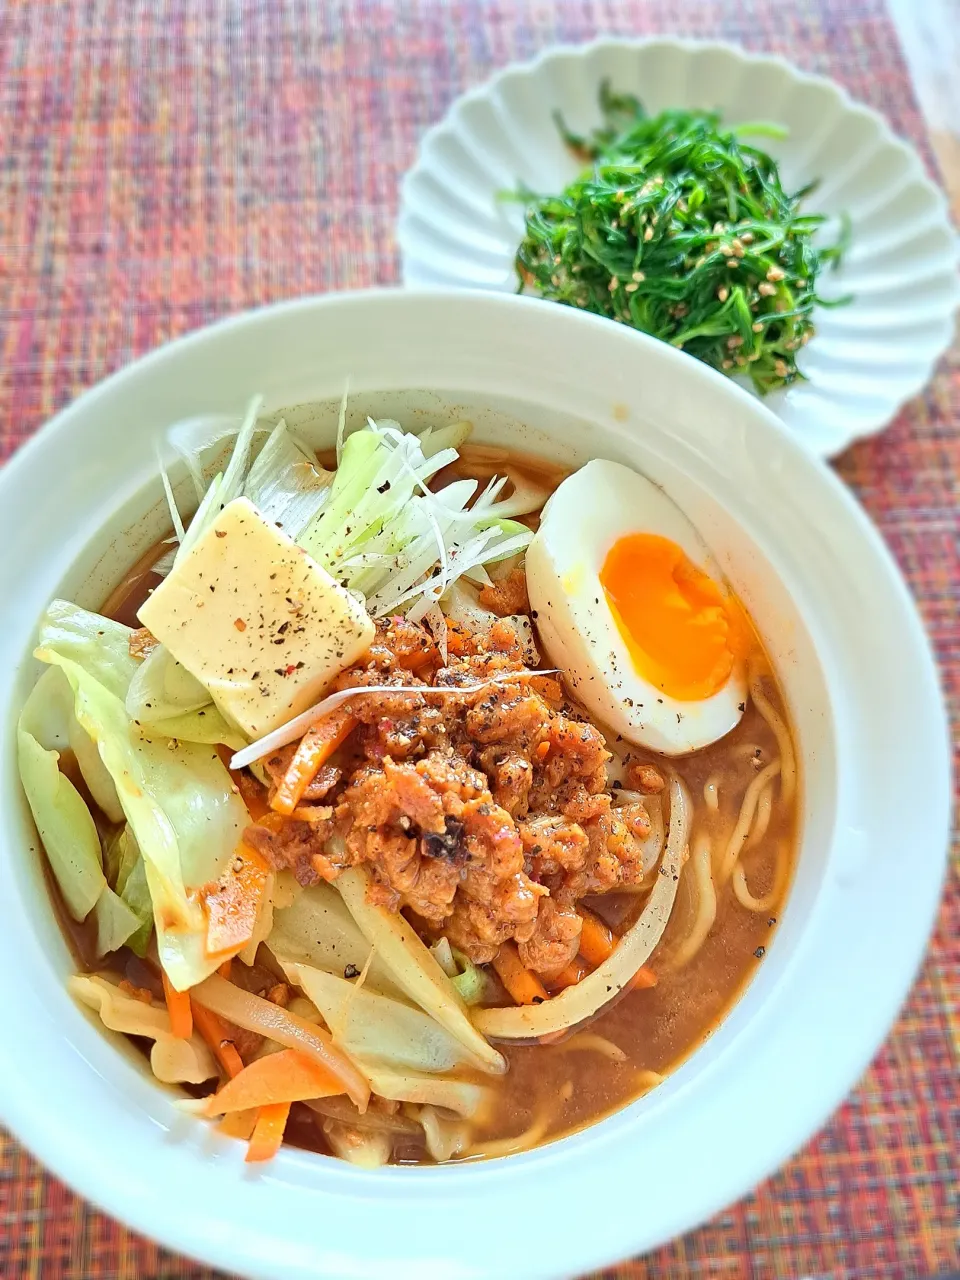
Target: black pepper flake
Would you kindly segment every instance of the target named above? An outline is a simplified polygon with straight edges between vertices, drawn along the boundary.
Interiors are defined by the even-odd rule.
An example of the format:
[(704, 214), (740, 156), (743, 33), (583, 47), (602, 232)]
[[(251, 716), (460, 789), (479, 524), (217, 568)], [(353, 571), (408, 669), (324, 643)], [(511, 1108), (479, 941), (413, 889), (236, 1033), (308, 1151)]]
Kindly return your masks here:
[(623, 783), (618, 778), (612, 782), (612, 789), (616, 791), (617, 790), (621, 790), (623, 787)]
[(765, 947), (761, 945), (757, 947), (753, 954), (754, 954), (755, 958), (760, 959), (765, 955)]
[(216, 530), (216, 538), (225, 538), (227, 535), (227, 530)]
[(769, 927), (773, 926), (777, 923), (777, 919), (774, 915), (768, 918), (767, 923)]
[(424, 853), (428, 856), (449, 861), (458, 857), (464, 850), (463, 842), (464, 824), (449, 814), (444, 819), (445, 830), (443, 833), (425, 832), (422, 839)]
[(360, 969), (353, 963), (350, 963), (345, 966), (343, 973), (345, 979), (352, 979), (358, 977), (360, 973)]
[(745, 712), (746, 706), (745, 702), (740, 702), (738, 705), (738, 709), (741, 714)]
[(382, 485), (377, 487), (377, 493), (383, 494), (389, 491), (391, 487), (390, 481), (385, 481)]
[(532, 1002), (534, 1004), (539, 1004), (544, 1002), (544, 998), (539, 996), (534, 996)]

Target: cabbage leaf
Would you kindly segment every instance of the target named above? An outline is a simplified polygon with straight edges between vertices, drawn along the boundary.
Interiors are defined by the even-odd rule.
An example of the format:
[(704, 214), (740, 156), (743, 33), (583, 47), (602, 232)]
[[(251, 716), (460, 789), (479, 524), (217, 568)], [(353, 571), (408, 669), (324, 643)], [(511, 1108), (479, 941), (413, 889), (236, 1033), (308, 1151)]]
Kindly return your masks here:
[[(278, 962), (308, 965), (342, 977), (347, 972), (364, 970), (371, 953), (371, 944), (360, 929), (339, 893), (328, 884), (318, 884), (302, 890), (290, 905), (274, 911), (272, 928), (266, 943)], [(365, 987), (385, 995), (402, 996), (404, 990), (393, 978), (390, 969), (375, 952), (366, 973)]]
[(95, 824), (87, 806), (74, 785), (58, 768), (59, 754), (56, 749), (46, 749), (31, 730), (43, 731), (37, 722), (39, 711), (56, 685), (44, 677), (33, 690), (21, 715), (17, 730), (19, 771), (23, 787), (50, 865), (67, 908), (74, 920), (84, 920), (93, 909), (106, 886), (101, 860), (100, 842)]
[(152, 736), (160, 736), (201, 744), (223, 743), (235, 750), (241, 749), (248, 741), (238, 727), (231, 723), (215, 705), (207, 688), (173, 658), (164, 645), (157, 645), (141, 664), (135, 664), (124, 700), (128, 717)]
[(54, 601), (42, 623), (36, 657), (62, 669), (73, 691), (75, 715), (83, 728), (96, 743), (103, 763), (114, 781), (123, 812), (140, 849), (154, 913), (161, 962), (175, 988), (182, 990), (199, 982), (216, 968), (222, 957), (208, 958), (205, 952), (206, 919), (201, 905), (190, 892), (219, 879), (238, 845), (247, 820), (247, 811), (217, 753), (211, 747), (182, 740), (152, 739), (129, 718), (124, 702), (136, 667), (128, 648), (129, 628), (61, 601)]
[(483, 1037), (471, 1023), (462, 1000), (434, 956), (401, 914), (391, 912), (367, 900), (367, 878), (359, 868), (353, 867), (343, 871), (336, 881), (336, 886), (358, 926), (405, 994), (445, 1028), (463, 1045), (478, 1066), (497, 1075), (507, 1069), (504, 1059)]
[(466, 1065), (475, 1065), (475, 1058), (435, 1020), (413, 1005), (373, 992), (341, 977), (307, 965), (286, 963), (282, 966), (289, 981), (298, 986), (319, 1010), (336, 1043), (362, 1066), (370, 1062), (380, 1062), (396, 1069), (441, 1074)]
[(154, 1040), (150, 1056), (151, 1067), (156, 1077), (164, 1083), (184, 1083), (199, 1084), (218, 1075), (216, 1063), (210, 1050), (196, 1032), (187, 1041), (173, 1036), (169, 1015), (165, 1007), (155, 1004), (147, 1004), (123, 992), (113, 983), (98, 975), (75, 975), (68, 980), (67, 987), (73, 998), (95, 1011), (108, 1029), (127, 1036), (134, 1036)]

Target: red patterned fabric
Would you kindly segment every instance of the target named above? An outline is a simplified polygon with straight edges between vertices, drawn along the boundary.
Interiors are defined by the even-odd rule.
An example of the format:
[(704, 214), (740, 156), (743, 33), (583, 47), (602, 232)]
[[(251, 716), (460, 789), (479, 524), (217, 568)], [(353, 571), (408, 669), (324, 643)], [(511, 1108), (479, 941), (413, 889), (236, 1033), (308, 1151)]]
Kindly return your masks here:
[[(718, 36), (781, 52), (805, 68), (832, 75), (930, 154), (894, 33), (880, 0), (616, 0), (73, 0), (8, 0), (0, 14), (0, 452), (3, 458), (57, 409), (135, 355), (222, 315), (293, 295), (397, 280), (394, 234), (398, 179), (413, 160), (418, 138), (460, 92), (509, 60), (528, 57), (552, 41), (585, 39), (601, 32)], [(896, 1029), (849, 1101), (803, 1152), (741, 1204), (655, 1254), (609, 1271), (610, 1277), (820, 1277), (895, 1280), (960, 1267), (960, 866), (956, 849), (948, 889), (926, 964)], [(954, 718), (960, 713), (960, 363), (955, 354), (882, 438), (853, 448), (838, 465), (880, 526), (911, 584), (935, 641)], [(0, 1276), (95, 1280), (199, 1280), (213, 1273), (139, 1239), (68, 1193), (10, 1139), (0, 1138)], [(891, 832), (909, 858), (909, 832)]]

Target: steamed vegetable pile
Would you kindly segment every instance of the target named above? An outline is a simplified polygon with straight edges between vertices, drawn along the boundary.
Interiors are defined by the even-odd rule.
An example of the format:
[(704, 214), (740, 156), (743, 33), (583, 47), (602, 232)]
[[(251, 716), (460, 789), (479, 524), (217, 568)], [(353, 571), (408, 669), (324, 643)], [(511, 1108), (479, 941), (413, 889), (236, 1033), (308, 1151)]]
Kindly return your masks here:
[[(377, 618), (400, 613), (433, 626), (443, 647), (444, 609), (466, 582), (488, 582), (488, 568), (524, 550), (534, 535), (516, 518), (541, 507), (545, 494), (516, 489), (504, 497), (505, 479), (455, 481), (434, 494), (427, 482), (451, 462), (471, 429), (464, 423), (412, 436), (394, 423), (371, 421), (345, 438), (341, 413), (337, 470), (327, 472), (281, 422), (264, 429), (254, 403), (235, 437), (225, 467), (207, 484), (203, 461), (223, 440), (184, 451), (200, 504), (192, 520), (184, 523), (164, 473), (176, 543), (157, 567), (166, 576), (139, 611), (148, 634), (57, 599), (41, 621), (36, 656), (46, 667), (25, 704), (18, 726), (19, 764), (25, 792), (64, 904), (75, 921), (91, 920), (100, 958), (127, 947), (162, 984), (163, 1003), (108, 971), (74, 977), (70, 989), (109, 1029), (150, 1042), (151, 1069), (164, 1082), (218, 1087), (183, 1106), (250, 1141), (248, 1159), (266, 1159), (279, 1149), (292, 1103), (306, 1102), (321, 1115), (330, 1145), (349, 1159), (376, 1165), (389, 1157), (389, 1134), (413, 1126), (437, 1160), (465, 1149), (464, 1120), (479, 1116), (504, 1059), (485, 1037), (520, 1040), (555, 1035), (589, 1017), (632, 981), (643, 985), (642, 969), (669, 917), (690, 824), (683, 788), (674, 781), (655, 853), (664, 869), (637, 921), (619, 942), (595, 925), (583, 934), (595, 962), (552, 1000), (510, 970), (510, 947), (496, 966), (515, 1008), (483, 1008), (489, 978), (442, 938), (430, 949), (404, 918), (368, 901), (366, 872), (354, 866), (330, 884), (301, 888), (288, 872), (274, 870), (243, 838), (251, 818), (236, 780), (280, 742), (302, 742), (272, 803), (277, 813), (290, 812), (308, 781), (349, 729), (343, 703), (384, 690), (359, 688), (324, 697), (333, 680), (368, 649)], [(250, 991), (238, 977), (259, 955), (299, 993), (286, 1008)], [(262, 1051), (244, 1064), (225, 1029), (231, 1025), (264, 1037)], [(372, 1096), (396, 1107), (367, 1116)], [(464, 698), (481, 686), (432, 691)]]
[(646, 332), (731, 375), (746, 374), (761, 395), (800, 379), (796, 355), (814, 334), (813, 307), (828, 304), (817, 292), (817, 280), (826, 265), (838, 263), (847, 228), (836, 243), (823, 247), (815, 239), (826, 218), (801, 209), (815, 183), (791, 194), (784, 190), (776, 162), (762, 150), (743, 141), (746, 136), (783, 136), (775, 126), (756, 124), (726, 130), (715, 112), (667, 110), (651, 118), (633, 96), (614, 93), (604, 84), (600, 101), (606, 123), (587, 137), (573, 135), (557, 120), (567, 144), (589, 167), (560, 194), (516, 193), (526, 206), (525, 234), (515, 257), (520, 282), (545, 298), (578, 307)]

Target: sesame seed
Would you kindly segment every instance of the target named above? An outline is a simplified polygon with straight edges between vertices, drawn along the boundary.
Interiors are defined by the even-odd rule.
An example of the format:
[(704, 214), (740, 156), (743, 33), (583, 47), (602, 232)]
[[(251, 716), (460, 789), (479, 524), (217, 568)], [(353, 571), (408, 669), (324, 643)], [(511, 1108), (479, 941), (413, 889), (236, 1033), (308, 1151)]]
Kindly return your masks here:
[(759, 284), (758, 289), (758, 293), (762, 296), (773, 296), (776, 292), (776, 286), (765, 281)]
[(763, 331), (763, 324), (757, 320), (752, 326), (752, 332), (759, 333)]
[(720, 243), (719, 250), (722, 255), (729, 258), (734, 252), (732, 245), (725, 243)]
[(727, 348), (730, 350), (734, 350), (743, 344), (743, 337), (735, 335), (727, 339)]
[(776, 266), (771, 266), (766, 273), (766, 280), (775, 283), (781, 281), (785, 278), (785, 272), (780, 268)]
[(731, 247), (734, 254), (738, 257), (743, 257), (745, 253), (745, 248), (741, 238), (735, 237), (731, 243)]
[(718, 289), (717, 296), (720, 302), (726, 302), (729, 296), (729, 289), (725, 286), (723, 286)]
[(638, 270), (638, 271), (633, 272), (632, 279), (637, 282), (642, 282), (645, 280), (645, 276), (644, 272)]
[(643, 237), (645, 242), (649, 242), (653, 237), (654, 233), (652, 227), (648, 227), (645, 231)]
[(636, 292), (640, 286), (636, 282), (632, 282), (625, 286), (625, 292), (629, 294)]

